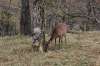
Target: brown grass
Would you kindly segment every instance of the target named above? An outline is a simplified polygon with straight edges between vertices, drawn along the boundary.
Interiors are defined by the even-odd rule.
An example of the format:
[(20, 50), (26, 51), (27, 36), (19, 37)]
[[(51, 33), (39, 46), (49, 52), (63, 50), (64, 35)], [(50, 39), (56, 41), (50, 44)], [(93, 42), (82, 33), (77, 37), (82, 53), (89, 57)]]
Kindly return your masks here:
[(35, 52), (32, 50), (31, 43), (32, 45), (31, 41), (31, 37), (25, 36), (14, 36), (10, 37), (6, 36), (7, 37), (1, 37), (0, 40), (0, 66), (100, 66), (100, 32), (84, 32), (83, 34), (83, 32), (79, 34), (66, 34), (67, 38), (67, 43), (65, 44), (66, 43), (61, 44), (63, 45), (63, 48), (60, 50), (49, 50), (49, 52), (47, 53), (43, 53)]

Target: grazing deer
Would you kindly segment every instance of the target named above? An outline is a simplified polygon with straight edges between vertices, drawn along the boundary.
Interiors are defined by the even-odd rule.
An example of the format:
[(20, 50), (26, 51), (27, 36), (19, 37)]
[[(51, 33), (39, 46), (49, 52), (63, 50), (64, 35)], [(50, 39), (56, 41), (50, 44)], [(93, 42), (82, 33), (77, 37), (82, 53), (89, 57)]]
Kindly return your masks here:
[(62, 39), (62, 38), (68, 30), (68, 25), (65, 23), (60, 23), (56, 24), (51, 34), (51, 36), (49, 40), (49, 42), (48, 40), (44, 46), (44, 50), (46, 53), (49, 46), (50, 42), (51, 42), (55, 39), (57, 38)]

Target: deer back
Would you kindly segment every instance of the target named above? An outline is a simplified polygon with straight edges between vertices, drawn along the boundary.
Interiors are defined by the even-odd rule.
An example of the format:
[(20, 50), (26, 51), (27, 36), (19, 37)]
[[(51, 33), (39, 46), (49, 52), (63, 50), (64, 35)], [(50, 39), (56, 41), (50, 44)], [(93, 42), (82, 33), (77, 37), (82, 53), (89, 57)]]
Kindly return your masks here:
[(67, 32), (68, 28), (67, 24), (63, 23), (58, 23), (55, 27), (53, 31), (53, 34), (51, 35), (58, 35), (59, 36), (65, 34)]

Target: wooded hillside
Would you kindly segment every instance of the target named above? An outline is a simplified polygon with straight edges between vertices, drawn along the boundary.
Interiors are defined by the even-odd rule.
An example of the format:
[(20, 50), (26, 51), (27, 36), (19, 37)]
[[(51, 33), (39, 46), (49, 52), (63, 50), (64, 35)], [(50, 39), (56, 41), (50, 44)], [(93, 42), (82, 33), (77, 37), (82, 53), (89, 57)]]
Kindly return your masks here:
[(26, 34), (24, 35), (30, 34), (32, 33), (32, 29), (36, 26), (44, 27), (45, 31), (47, 29), (49, 30), (45, 32), (51, 32), (49, 31), (53, 29), (52, 28), (55, 24), (57, 22), (65, 22), (70, 25), (70, 28), (74, 30), (88, 31), (95, 30), (100, 30), (100, 1), (98, 0), (0, 0), (0, 35), (13, 35), (21, 33), (22, 34)]

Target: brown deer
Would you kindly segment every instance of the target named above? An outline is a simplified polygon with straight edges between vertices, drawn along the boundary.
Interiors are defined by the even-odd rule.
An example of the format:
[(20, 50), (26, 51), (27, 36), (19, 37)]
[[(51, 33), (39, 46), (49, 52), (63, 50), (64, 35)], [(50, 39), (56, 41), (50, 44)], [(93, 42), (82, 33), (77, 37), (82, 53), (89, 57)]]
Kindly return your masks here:
[(51, 36), (49, 40), (48, 40), (44, 46), (44, 51), (47, 52), (50, 42), (51, 42), (55, 39), (57, 38), (62, 39), (62, 38), (69, 29), (68, 30), (68, 25), (65, 23), (59, 23), (57, 24), (56, 24), (51, 34)]

